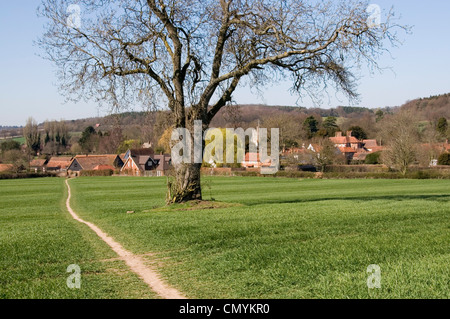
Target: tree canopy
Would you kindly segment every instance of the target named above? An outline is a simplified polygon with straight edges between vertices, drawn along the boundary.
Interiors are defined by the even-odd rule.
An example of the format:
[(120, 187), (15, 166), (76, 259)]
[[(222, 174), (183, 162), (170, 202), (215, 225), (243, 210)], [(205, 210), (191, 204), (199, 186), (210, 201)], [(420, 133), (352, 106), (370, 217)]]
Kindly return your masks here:
[[(207, 123), (229, 101), (234, 90), (245, 80), (258, 86), (284, 78), (291, 78), (294, 92), (315, 93), (319, 87), (333, 83), (350, 97), (356, 97), (355, 77), (351, 70), (358, 62), (377, 66), (376, 59), (385, 49), (385, 39), (396, 44), (395, 26), (390, 12), (379, 26), (374, 27), (367, 23), (369, 17), (367, 1), (326, 1), (322, 2), (291, 0), (276, 1), (206, 0), (132, 0), (78, 1), (80, 14), (78, 23), (69, 23), (74, 20), (65, 0), (43, 0), (39, 13), (48, 19), (45, 33), (39, 42), (47, 57), (57, 64), (61, 87), (68, 97), (76, 99), (85, 98), (120, 106), (139, 101), (145, 104), (158, 105), (163, 101), (176, 115), (177, 126), (184, 126), (187, 120), (202, 118)], [(186, 113), (185, 106), (195, 106)]]

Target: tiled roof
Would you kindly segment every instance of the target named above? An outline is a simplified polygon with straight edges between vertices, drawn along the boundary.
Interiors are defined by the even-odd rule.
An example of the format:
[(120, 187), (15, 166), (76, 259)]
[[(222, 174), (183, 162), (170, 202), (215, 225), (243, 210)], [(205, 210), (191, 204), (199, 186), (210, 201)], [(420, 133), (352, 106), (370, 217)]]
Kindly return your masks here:
[(376, 140), (372, 139), (373, 140), (363, 140), (363, 141), (365, 148), (369, 148), (378, 147), (378, 144)]
[(330, 137), (330, 140), (335, 144), (347, 144), (347, 137)]
[(47, 167), (50, 168), (54, 168), (67, 169), (69, 166), (72, 160), (72, 158), (70, 157), (52, 157), (47, 164)]
[(0, 164), (0, 172), (11, 171), (13, 169), (13, 165), (9, 164)]
[(171, 157), (168, 155), (155, 155), (154, 158), (155, 162), (159, 160), (159, 164), (157, 168), (157, 170), (162, 171), (169, 170), (171, 166), (170, 165)]
[(144, 165), (149, 161), (150, 157), (151, 156), (142, 155), (144, 156), (132, 156), (135, 161), (136, 164), (140, 165)]
[(352, 136), (348, 137), (347, 136), (343, 136), (341, 137), (330, 137), (329, 139), (335, 144), (356, 144), (361, 142), (356, 138)]
[(360, 143), (362, 142), (356, 138), (357, 137), (351, 136), (347, 139), (349, 139), (349, 143), (355, 144)]
[(114, 167), (115, 163), (116, 158), (117, 159), (118, 155), (82, 155), (80, 156), (76, 156), (74, 160), (76, 159), (83, 169), (84, 170), (94, 170), (97, 166), (101, 165), (105, 165)]
[(31, 161), (30, 162), (30, 167), (43, 167), (47, 162), (47, 160), (45, 159), (35, 159)]
[(342, 132), (336, 132), (336, 136), (334, 137), (330, 137), (329, 139), (335, 144), (357, 144), (362, 142), (355, 137), (351, 135), (352, 133), (352, 131), (347, 131), (347, 133), (344, 137), (342, 134)]
[(151, 148), (143, 148), (141, 149), (130, 149), (130, 152), (132, 157), (137, 156), (153, 156), (154, 154), (154, 150)]

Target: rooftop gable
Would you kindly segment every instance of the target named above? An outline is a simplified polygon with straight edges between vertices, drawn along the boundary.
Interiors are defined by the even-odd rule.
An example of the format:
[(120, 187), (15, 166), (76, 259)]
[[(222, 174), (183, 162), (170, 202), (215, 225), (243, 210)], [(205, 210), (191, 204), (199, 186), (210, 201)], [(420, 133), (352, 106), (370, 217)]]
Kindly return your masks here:
[(96, 166), (103, 165), (105, 165), (115, 167), (120, 167), (124, 164), (118, 155), (80, 155), (82, 156), (77, 156), (73, 159), (82, 167), (83, 170), (94, 170)]

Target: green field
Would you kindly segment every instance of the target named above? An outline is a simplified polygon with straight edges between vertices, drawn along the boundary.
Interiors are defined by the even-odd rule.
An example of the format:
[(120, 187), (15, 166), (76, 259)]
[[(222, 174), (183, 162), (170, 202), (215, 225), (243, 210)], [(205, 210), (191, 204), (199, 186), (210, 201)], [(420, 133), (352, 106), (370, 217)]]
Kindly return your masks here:
[[(156, 267), (167, 281), (190, 298), (449, 298), (450, 268), (450, 181), (442, 180), (309, 180), (265, 178), (212, 178), (205, 181), (204, 198), (241, 205), (226, 208), (197, 210), (160, 209), (164, 204), (165, 178), (142, 178), (112, 177), (108, 178), (80, 178), (70, 181), (72, 189), (72, 206), (81, 218), (96, 224), (133, 253), (145, 255), (149, 263)], [(87, 227), (71, 220), (64, 207), (65, 190), (62, 179), (43, 179), (39, 180), (0, 181), (0, 234), (1, 242), (0, 298), (149, 298), (156, 297), (119, 261), (110, 261), (116, 256)], [(83, 286), (79, 291), (69, 290), (66, 286), (66, 267), (71, 264), (80, 264), (82, 271)], [(367, 267), (372, 264), (381, 266), (381, 289), (367, 289)], [(132, 209), (136, 214), (125, 214)]]
[(0, 143), (2, 143), (6, 141), (10, 141), (11, 140), (16, 141), (22, 145), (23, 145), (27, 142), (26, 141), (25, 137), (14, 137), (16, 138), (0, 139)]
[[(17, 180), (0, 180), (0, 299), (36, 298), (40, 299), (63, 298), (136, 298), (143, 297), (154, 298), (155, 294), (149, 291), (139, 278), (129, 271), (123, 261), (111, 260), (116, 257), (106, 244), (98, 240), (97, 236), (85, 227), (72, 220), (65, 208), (66, 190), (63, 179), (51, 179)], [(66, 282), (71, 273), (67, 273), (67, 267), (72, 264), (78, 264), (82, 270), (81, 289), (68, 289)]]

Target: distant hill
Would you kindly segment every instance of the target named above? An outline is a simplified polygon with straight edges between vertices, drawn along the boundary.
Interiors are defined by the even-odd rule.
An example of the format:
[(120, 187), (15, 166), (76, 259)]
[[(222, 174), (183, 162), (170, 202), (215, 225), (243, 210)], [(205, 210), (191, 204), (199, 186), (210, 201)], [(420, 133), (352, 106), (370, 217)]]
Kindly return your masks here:
[[(304, 116), (315, 115), (324, 117), (333, 116), (339, 117), (356, 116), (375, 112), (371, 109), (362, 107), (349, 107), (343, 106), (333, 109), (310, 108), (289, 106), (274, 106), (259, 104), (249, 104), (245, 105), (237, 105), (223, 108), (216, 116), (211, 124), (214, 127), (224, 127), (237, 121), (244, 127), (255, 123), (268, 117), (272, 117), (287, 114), (293, 116)], [(88, 126), (95, 126), (99, 123), (102, 130), (107, 130), (119, 122), (122, 127), (133, 126), (135, 127), (148, 125), (152, 120), (152, 114), (148, 112), (125, 112), (118, 114), (110, 115), (103, 117), (97, 117), (66, 121), (69, 131), (74, 132), (81, 132)]]
[(419, 118), (423, 120), (436, 120), (443, 117), (450, 119), (450, 93), (445, 94), (412, 100), (401, 106), (401, 110), (402, 109), (414, 111)]
[[(272, 106), (260, 104), (249, 104), (245, 105), (235, 105), (223, 108), (213, 120), (210, 127), (256, 127), (258, 120), (262, 122), (266, 119), (287, 116), (293, 118), (300, 123), (308, 116), (313, 116), (327, 117), (332, 116), (340, 118), (339, 123), (366, 123), (368, 118), (374, 118), (377, 110), (363, 107), (340, 106), (330, 109), (287, 106)], [(88, 126), (98, 127), (101, 131), (106, 132), (119, 125), (127, 137), (132, 138), (139, 136), (144, 139), (148, 136), (161, 136), (161, 127), (154, 127), (158, 120), (156, 113), (146, 112), (126, 112), (102, 117), (96, 117), (65, 121), (70, 133), (82, 132)], [(403, 106), (379, 108), (385, 113), (394, 113), (400, 110), (412, 110), (421, 121), (435, 121), (441, 117), (450, 118), (450, 93), (407, 101)], [(0, 127), (0, 139), (22, 136), (21, 127)], [(44, 123), (40, 123), (41, 131)]]
[[(377, 110), (363, 107), (339, 106), (331, 109), (273, 105), (253, 104), (232, 106), (232, 109), (226, 107), (221, 110), (213, 121), (212, 126), (220, 127), (233, 121), (232, 117), (237, 117), (242, 124), (250, 124), (268, 117), (284, 114), (293, 115), (317, 115), (323, 117), (327, 117), (331, 116), (357, 118), (369, 114), (374, 114)], [(392, 107), (385, 107), (379, 108), (385, 112), (395, 112), (401, 109), (407, 109), (414, 110), (422, 120), (430, 120), (439, 117), (445, 117), (450, 119), (450, 93), (441, 95), (417, 99), (409, 101), (402, 106)], [(151, 120), (152, 115), (148, 112), (125, 112), (119, 114), (109, 115), (102, 117), (97, 117), (66, 121), (70, 131), (79, 132), (88, 126), (93, 126), (100, 124), (104, 129), (113, 126), (119, 122), (122, 126), (135, 126), (148, 125)]]
[[(339, 106), (331, 109), (299, 107), (289, 106), (272, 106), (260, 104), (248, 104), (246, 105), (235, 105), (231, 107), (225, 107), (216, 116), (211, 126), (216, 127), (221, 127), (232, 126), (238, 124), (243, 127), (245, 127), (256, 124), (258, 120), (262, 121), (266, 118), (282, 115), (289, 115), (295, 117), (303, 117), (313, 115), (324, 117), (334, 116), (336, 117), (357, 119), (368, 115), (373, 116), (377, 110), (363, 107)], [(110, 115), (103, 117), (88, 118), (68, 121), (66, 122), (70, 132), (81, 132), (88, 126), (95, 126), (99, 123), (102, 130), (107, 130), (119, 123), (124, 128), (131, 127), (136, 131), (140, 127), (154, 124), (155, 119), (155, 115), (148, 112), (126, 112), (118, 114)], [(450, 93), (426, 98), (422, 98), (410, 101), (401, 106), (380, 108), (383, 112), (388, 113), (395, 112), (401, 109), (410, 109), (417, 113), (420, 120), (434, 120), (440, 117), (450, 118)]]

